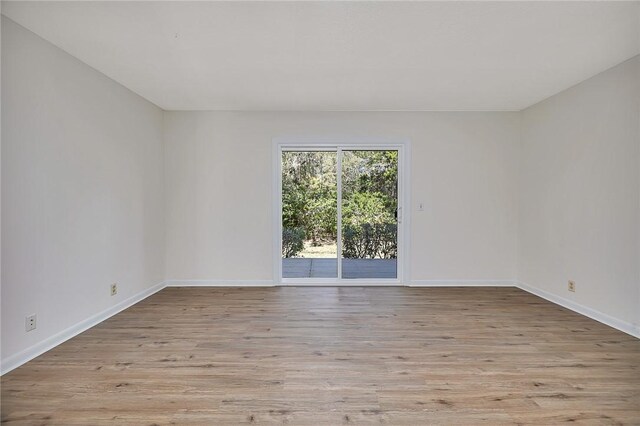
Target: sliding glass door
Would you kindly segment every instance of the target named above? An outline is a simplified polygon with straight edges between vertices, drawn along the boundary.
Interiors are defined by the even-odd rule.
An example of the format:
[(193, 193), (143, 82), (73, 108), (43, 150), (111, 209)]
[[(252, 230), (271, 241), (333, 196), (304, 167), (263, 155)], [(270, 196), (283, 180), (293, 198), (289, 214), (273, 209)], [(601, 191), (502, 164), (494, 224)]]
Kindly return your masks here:
[(349, 279), (367, 278), (384, 279), (397, 279), (398, 229), (398, 150), (343, 150), (342, 154), (341, 229), (342, 278)]
[(331, 282), (356, 282), (360, 280), (398, 280), (399, 234), (399, 220), (402, 216), (399, 198), (399, 148), (366, 148), (336, 146), (311, 148), (285, 147), (280, 150), (281, 244), (281, 280), (312, 283)]
[(282, 278), (338, 278), (337, 218), (338, 203), (337, 186), (337, 151), (283, 151), (281, 160), (282, 186), (281, 196), (282, 214)]

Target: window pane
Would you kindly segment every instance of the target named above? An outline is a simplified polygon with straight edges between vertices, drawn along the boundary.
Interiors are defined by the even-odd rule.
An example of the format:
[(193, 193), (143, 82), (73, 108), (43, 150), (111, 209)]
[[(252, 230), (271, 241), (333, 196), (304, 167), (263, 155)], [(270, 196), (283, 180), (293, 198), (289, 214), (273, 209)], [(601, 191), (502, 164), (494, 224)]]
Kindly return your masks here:
[(283, 278), (337, 278), (337, 152), (285, 151), (282, 155), (282, 264)]
[(342, 278), (397, 278), (397, 226), (398, 190), (398, 150), (353, 150), (343, 152), (342, 167)]

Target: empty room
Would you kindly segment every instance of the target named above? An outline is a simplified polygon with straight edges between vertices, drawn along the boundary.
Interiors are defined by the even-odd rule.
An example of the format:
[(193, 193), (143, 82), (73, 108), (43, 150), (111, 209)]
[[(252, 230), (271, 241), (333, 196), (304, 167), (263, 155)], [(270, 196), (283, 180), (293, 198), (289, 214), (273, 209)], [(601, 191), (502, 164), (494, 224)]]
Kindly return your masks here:
[(58, 1), (1, 1), (0, 150), (1, 423), (13, 425), (225, 425), (258, 424), (321, 425), (472, 425), (533, 424), (640, 425), (640, 1)]

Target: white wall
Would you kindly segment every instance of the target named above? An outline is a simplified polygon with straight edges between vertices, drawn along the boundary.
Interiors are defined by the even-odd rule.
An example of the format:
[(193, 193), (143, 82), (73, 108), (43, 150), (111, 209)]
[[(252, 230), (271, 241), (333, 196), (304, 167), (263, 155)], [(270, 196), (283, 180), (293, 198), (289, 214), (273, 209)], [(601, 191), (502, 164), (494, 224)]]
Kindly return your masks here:
[[(516, 166), (520, 121), (519, 113), (422, 113), (328, 112), (324, 113), (206, 112), (166, 112), (164, 117), (165, 141), (167, 246), (166, 279), (174, 280), (272, 280), (272, 138), (280, 136), (359, 136), (410, 138), (412, 145), (412, 219), (411, 280), (513, 280), (516, 276)], [(419, 201), (425, 202), (425, 212), (414, 211)]]
[[(2, 221), (2, 353), (3, 367), (20, 353), (163, 280), (164, 244), (162, 110), (6, 18), (2, 17)], [(37, 314), (37, 330), (25, 333), (25, 315)], [(119, 283), (119, 293), (111, 298), (109, 288), (111, 282)]]
[[(524, 283), (591, 309), (628, 324), (640, 325), (640, 57), (636, 57), (523, 111), (523, 129), (520, 153), (519, 216), (519, 277)], [(576, 293), (567, 292), (567, 280), (576, 280)]]

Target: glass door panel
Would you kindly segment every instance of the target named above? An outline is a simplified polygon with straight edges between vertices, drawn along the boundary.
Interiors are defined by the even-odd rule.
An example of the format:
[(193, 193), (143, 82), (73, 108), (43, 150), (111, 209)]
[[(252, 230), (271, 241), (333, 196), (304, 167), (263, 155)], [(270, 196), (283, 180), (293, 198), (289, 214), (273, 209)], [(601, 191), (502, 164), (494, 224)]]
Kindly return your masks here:
[(347, 279), (369, 278), (380, 279), (397, 279), (398, 225), (398, 150), (341, 150), (341, 262), (342, 278)]
[(281, 200), (282, 206), (282, 278), (338, 278), (337, 220), (337, 202), (338, 198), (337, 179), (337, 151), (283, 151), (281, 156), (282, 184)]

